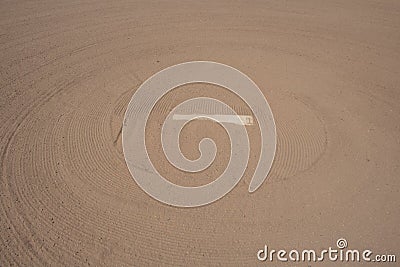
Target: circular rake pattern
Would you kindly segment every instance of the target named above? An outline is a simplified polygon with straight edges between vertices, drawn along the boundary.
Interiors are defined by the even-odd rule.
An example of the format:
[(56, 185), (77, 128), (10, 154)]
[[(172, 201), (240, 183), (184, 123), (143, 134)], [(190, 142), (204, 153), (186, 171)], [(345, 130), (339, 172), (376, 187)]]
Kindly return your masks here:
[[(396, 90), (391, 91), (397, 84), (396, 32), (388, 25), (397, 18), (393, 8), (380, 8), (367, 4), (354, 5), (345, 1), (323, 5), (311, 2), (299, 4), (280, 1), (268, 2), (264, 1), (223, 3), (218, 1), (184, 3), (171, 1), (100, 1), (95, 4), (78, 1), (2, 1), (0, 14), (0, 164), (0, 266), (133, 266), (165, 265), (174, 266), (244, 265), (251, 266), (258, 264), (256, 253), (266, 243), (282, 247), (296, 247), (300, 241), (311, 245), (320, 235), (329, 236), (332, 230), (359, 231), (378, 247), (396, 248), (395, 242), (374, 235), (393, 236), (397, 228), (379, 224), (378, 219), (395, 220), (387, 212), (397, 203), (393, 192), (397, 187), (395, 175), (398, 154), (389, 143), (399, 135), (392, 121), (398, 121)], [(136, 185), (126, 166), (121, 147), (121, 127), (128, 102), (142, 81), (166, 67), (193, 60), (211, 60), (230, 65), (249, 75), (264, 93), (274, 115), (277, 131), (277, 151), (268, 179), (255, 193), (249, 194), (247, 190), (258, 156), (256, 124), (247, 126), (251, 146), (249, 166), (242, 180), (232, 192), (213, 204), (189, 210), (170, 207), (155, 201)], [(192, 94), (164, 97), (151, 115), (157, 119), (164, 117), (175, 105)], [(195, 157), (196, 140), (207, 133), (208, 127), (192, 126), (200, 132), (192, 139), (188, 128), (182, 141), (192, 144), (184, 153)], [(199, 183), (207, 182), (218, 175), (227, 159), (222, 157)], [(240, 114), (250, 115), (248, 108), (233, 100), (228, 104)], [(382, 184), (379, 193), (373, 185), (378, 174)], [(367, 86), (373, 94), (368, 99), (360, 94)], [(219, 99), (230, 98), (224, 93), (210, 90)], [(150, 143), (155, 154), (159, 153), (154, 137)], [(357, 228), (361, 219), (368, 221), (363, 230)], [(367, 202), (371, 204), (368, 210), (356, 205)], [(369, 31), (360, 31), (363, 22), (368, 24)], [(330, 176), (324, 173), (326, 166), (334, 171)], [(318, 182), (318, 191), (308, 186)], [(149, 127), (160, 128), (158, 120)], [(341, 17), (344, 24), (334, 28)], [(230, 152), (222, 143), (222, 153)], [(318, 229), (317, 223), (328, 227)], [(345, 205), (350, 199), (355, 205)], [(352, 190), (361, 184), (360, 191)], [(325, 194), (334, 190), (339, 194)]]
[[(322, 119), (318, 117), (313, 109), (308, 105), (303, 102), (297, 97), (287, 95), (281, 98), (276, 108), (273, 112), (277, 113), (276, 119), (277, 133), (277, 149), (273, 166), (269, 175), (270, 179), (276, 181), (281, 180), (285, 180), (307, 170), (311, 167), (322, 157), (327, 145), (327, 133)], [(113, 113), (110, 117), (111, 133), (114, 138), (114, 144), (120, 156), (122, 152), (121, 137), (121, 126), (126, 108), (133, 93), (133, 89), (122, 94), (114, 103)], [(176, 103), (175, 99), (179, 93), (167, 95), (160, 100), (153, 110), (153, 115), (158, 117), (165, 118), (168, 113), (175, 107)], [(244, 103), (231, 106), (240, 115), (248, 115), (252, 113)], [(254, 130), (256, 123), (252, 126), (247, 126), (248, 130)], [(291, 107), (290, 112), (286, 111), (284, 107)], [(253, 147), (254, 151), (258, 148)], [(257, 146), (256, 142), (253, 146)]]

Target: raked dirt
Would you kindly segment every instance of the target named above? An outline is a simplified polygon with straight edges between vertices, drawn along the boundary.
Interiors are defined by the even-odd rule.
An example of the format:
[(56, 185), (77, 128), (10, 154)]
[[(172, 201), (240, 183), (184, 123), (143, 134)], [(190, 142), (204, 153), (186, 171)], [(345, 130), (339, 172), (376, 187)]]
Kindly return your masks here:
[[(307, 263), (260, 263), (256, 252), (266, 245), (275, 249), (322, 249), (336, 246), (336, 239), (346, 238), (350, 248), (370, 249), (377, 253), (399, 255), (400, 239), (399, 179), (400, 165), (400, 1), (125, 1), (0, 1), (0, 266), (18, 265), (23, 266), (193, 266), (219, 265), (223, 266), (288, 265), (307, 266)], [(277, 151), (272, 169), (263, 185), (251, 195), (247, 190), (258, 156), (259, 131), (256, 124), (246, 126), (252, 144), (248, 169), (236, 188), (220, 200), (204, 207), (185, 209), (164, 205), (144, 193), (131, 177), (125, 162), (121, 144), (121, 126), (128, 102), (141, 83), (155, 73), (171, 65), (194, 60), (209, 60), (233, 66), (251, 77), (260, 88), (271, 106), (277, 126)], [(150, 157), (162, 174), (175, 183), (190, 186), (209, 183), (223, 172), (229, 158), (229, 141), (222, 127), (210, 121), (195, 121), (184, 127), (181, 138), (181, 150), (189, 159), (199, 157), (197, 146), (202, 137), (214, 138), (219, 150), (214, 163), (204, 172), (188, 175), (173, 168), (160, 151), (160, 125), (171, 109), (192, 96), (211, 96), (226, 102), (242, 115), (252, 115), (240, 99), (217, 86), (195, 84), (177, 88), (160, 101), (152, 112), (146, 138)], [(311, 266), (335, 266), (339, 264), (326, 260)], [(340, 263), (340, 266), (356, 266), (356, 263)]]

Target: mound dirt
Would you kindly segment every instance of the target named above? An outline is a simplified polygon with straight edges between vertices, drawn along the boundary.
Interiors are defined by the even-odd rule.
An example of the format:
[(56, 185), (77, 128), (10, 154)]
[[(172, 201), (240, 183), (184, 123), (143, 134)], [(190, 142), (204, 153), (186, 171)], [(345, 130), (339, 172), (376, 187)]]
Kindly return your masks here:
[[(399, 232), (400, 84), (400, 1), (188, 1), (44, 1), (1, 1), (0, 10), (0, 265), (51, 266), (101, 265), (106, 266), (189, 265), (253, 266), (258, 264), (257, 251), (267, 246), (276, 249), (322, 249), (335, 246), (337, 238), (346, 238), (351, 248), (368, 249), (381, 253), (397, 253), (400, 246)], [(258, 158), (259, 142), (257, 124), (247, 126), (252, 144), (248, 169), (236, 188), (219, 201), (203, 207), (186, 209), (167, 206), (148, 196), (134, 181), (127, 168), (121, 146), (121, 127), (128, 102), (142, 82), (155, 73), (171, 65), (193, 60), (209, 60), (233, 66), (251, 77), (263, 92), (271, 107), (277, 127), (277, 149), (274, 164), (264, 184), (251, 195), (247, 190)], [(175, 90), (157, 105), (148, 123), (147, 142), (151, 158), (168, 180), (184, 185), (200, 185), (210, 182), (222, 173), (229, 156), (228, 139), (221, 127), (209, 121), (197, 121), (183, 130), (181, 141), (182, 152), (189, 158), (198, 158), (198, 140), (204, 137), (213, 137), (219, 148), (216, 160), (210, 168), (185, 180), (186, 174), (173, 170), (160, 151), (160, 123), (176, 103), (193, 95), (212, 95), (228, 103), (241, 114), (249, 115), (248, 106), (214, 85), (200, 91), (199, 85), (189, 85)], [(323, 261), (320, 266), (337, 266), (334, 262)]]

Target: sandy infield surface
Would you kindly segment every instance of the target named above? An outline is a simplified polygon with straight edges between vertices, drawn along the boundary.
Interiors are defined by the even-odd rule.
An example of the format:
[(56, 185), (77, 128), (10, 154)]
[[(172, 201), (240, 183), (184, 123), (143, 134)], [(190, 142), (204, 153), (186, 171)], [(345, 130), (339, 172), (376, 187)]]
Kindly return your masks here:
[[(400, 240), (399, 188), (400, 184), (400, 1), (190, 1), (0, 1), (0, 266), (18, 265), (29, 266), (140, 266), (155, 265), (178, 266), (205, 265), (234, 266), (339, 266), (326, 260), (319, 263), (262, 263), (257, 260), (257, 251), (267, 245), (274, 249), (322, 249), (335, 246), (337, 238), (346, 238), (350, 248), (370, 249), (377, 253), (399, 254)], [(251, 145), (250, 161), (244, 176), (234, 190), (213, 204), (198, 208), (176, 208), (158, 202), (142, 191), (132, 178), (125, 163), (121, 142), (121, 128), (125, 110), (132, 95), (142, 82), (155, 73), (171, 65), (194, 60), (210, 60), (233, 66), (253, 79), (265, 95), (273, 111), (277, 129), (277, 149), (274, 164), (266, 181), (256, 192), (249, 194), (247, 190), (258, 156), (259, 132), (256, 125), (248, 126)], [(160, 150), (160, 125), (170, 110), (179, 103), (193, 96), (210, 96), (223, 100), (243, 114), (249, 114), (248, 106), (218, 86), (194, 84), (178, 88), (163, 98), (152, 112), (146, 137), (150, 157), (162, 174), (175, 183), (190, 186), (206, 184), (222, 173), (229, 159), (229, 141), (222, 127), (210, 121), (195, 121), (184, 127), (180, 141), (183, 154), (193, 159), (199, 156), (197, 146), (202, 137), (212, 137), (218, 145), (217, 159), (209, 169), (189, 176), (172, 168)], [(340, 266), (356, 266), (354, 262)], [(397, 266), (386, 263), (378, 266)]]

